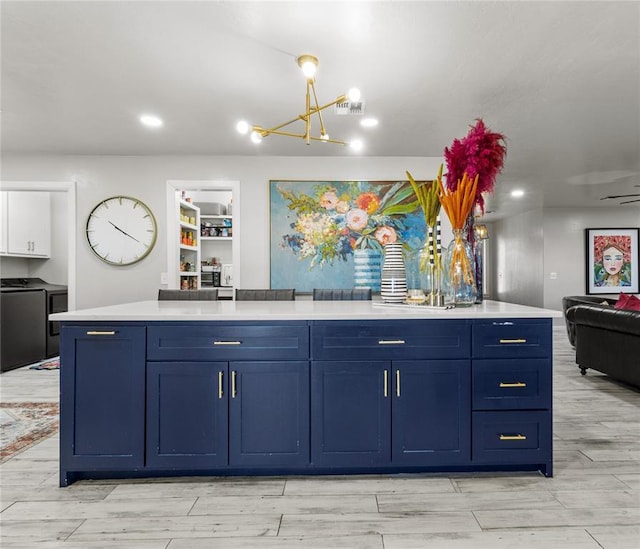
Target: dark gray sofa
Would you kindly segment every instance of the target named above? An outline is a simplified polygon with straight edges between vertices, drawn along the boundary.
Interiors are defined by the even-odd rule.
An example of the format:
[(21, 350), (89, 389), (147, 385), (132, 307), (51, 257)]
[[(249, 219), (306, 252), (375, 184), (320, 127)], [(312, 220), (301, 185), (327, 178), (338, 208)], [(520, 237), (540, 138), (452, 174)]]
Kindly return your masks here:
[(612, 306), (599, 305), (603, 298), (597, 298), (598, 302), (572, 304), (565, 311), (565, 315), (569, 337), (576, 350), (576, 361), (582, 374), (589, 368), (602, 372), (617, 380), (640, 388), (640, 311), (616, 309)]

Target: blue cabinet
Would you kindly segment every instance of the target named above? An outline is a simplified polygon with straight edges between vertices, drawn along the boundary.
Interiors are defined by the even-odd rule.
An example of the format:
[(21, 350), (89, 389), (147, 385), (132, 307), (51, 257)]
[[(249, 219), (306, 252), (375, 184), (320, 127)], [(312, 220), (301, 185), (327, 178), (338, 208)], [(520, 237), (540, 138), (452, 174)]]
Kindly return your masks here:
[(311, 366), (311, 391), (312, 395), (311, 428), (312, 464), (318, 467), (355, 467), (364, 468), (389, 464), (391, 460), (391, 448), (390, 429), (391, 425), (390, 376), (390, 362), (315, 361)]
[(206, 468), (228, 465), (228, 406), (226, 384), (228, 370), (226, 362), (177, 362), (149, 362), (147, 368), (147, 421), (146, 466), (157, 468)]
[(144, 464), (145, 327), (115, 326), (100, 325), (96, 327), (89, 325), (85, 327), (63, 327), (61, 353), (63, 358), (60, 376), (61, 397), (60, 408), (60, 482), (63, 486), (73, 481), (76, 472), (108, 470), (112, 471), (141, 469)]
[(154, 476), (170, 474), (302, 474), (327, 473), (504, 470), (539, 470), (548, 476), (552, 474), (551, 319), (412, 319), (408, 320), (323, 321), (181, 322), (63, 323), (61, 355), (61, 486), (80, 478), (116, 475)]
[(312, 463), (317, 467), (360, 468), (387, 466), (432, 466), (452, 464), (468, 464), (470, 460), (470, 447), (469, 360), (408, 361), (317, 361), (312, 363), (311, 389), (312, 397)]
[(258, 361), (252, 362), (230, 362), (229, 419), (229, 465), (236, 467), (308, 467), (309, 461), (309, 361)]

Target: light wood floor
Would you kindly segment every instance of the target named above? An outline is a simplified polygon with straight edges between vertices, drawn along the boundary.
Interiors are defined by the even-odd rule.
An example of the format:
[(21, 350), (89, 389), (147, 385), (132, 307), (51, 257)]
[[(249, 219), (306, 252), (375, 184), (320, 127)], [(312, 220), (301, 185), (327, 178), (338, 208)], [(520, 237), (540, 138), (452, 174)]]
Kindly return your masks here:
[[(510, 548), (617, 549), (640, 548), (640, 392), (596, 373), (580, 376), (562, 326), (554, 329), (554, 479), (535, 474), (469, 474), (398, 476), (261, 478), (199, 478), (132, 481), (80, 481), (65, 489), (58, 488), (58, 436), (53, 436), (1, 465), (0, 545), (4, 548), (131, 548), (140, 549), (259, 548), (494, 549)], [(58, 372), (22, 369), (0, 375), (0, 397), (5, 401), (52, 401), (58, 398)]]

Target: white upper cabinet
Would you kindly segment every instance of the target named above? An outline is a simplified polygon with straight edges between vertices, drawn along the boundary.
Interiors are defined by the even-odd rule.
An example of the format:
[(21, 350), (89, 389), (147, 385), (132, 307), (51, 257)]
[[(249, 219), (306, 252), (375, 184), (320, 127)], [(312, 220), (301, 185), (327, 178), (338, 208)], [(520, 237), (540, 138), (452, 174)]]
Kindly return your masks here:
[[(1, 251), (6, 255), (29, 257), (49, 258), (51, 253), (51, 200), (49, 192), (35, 191), (6, 191), (6, 203), (1, 206), (6, 209), (6, 215), (2, 212), (3, 220), (6, 219), (6, 233), (3, 221), (2, 231), (3, 247)], [(6, 240), (6, 250), (3, 246)]]

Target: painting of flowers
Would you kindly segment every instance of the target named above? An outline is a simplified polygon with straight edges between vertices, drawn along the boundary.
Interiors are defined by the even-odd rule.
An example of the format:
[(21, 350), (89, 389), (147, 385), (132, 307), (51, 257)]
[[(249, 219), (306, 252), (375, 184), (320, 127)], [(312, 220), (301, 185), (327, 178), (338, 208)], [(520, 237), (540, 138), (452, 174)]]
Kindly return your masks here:
[(354, 286), (354, 253), (358, 250), (368, 250), (382, 254), (384, 244), (401, 242), (407, 251), (418, 248), (424, 243), (425, 221), (409, 181), (285, 181), (271, 180), (270, 185), (270, 288), (295, 288), (297, 292), (311, 292), (314, 288), (349, 288)]

